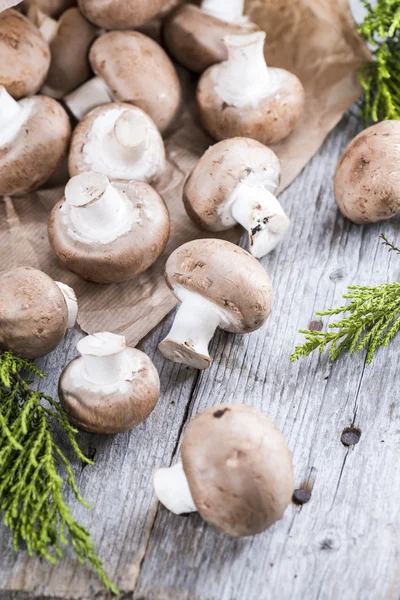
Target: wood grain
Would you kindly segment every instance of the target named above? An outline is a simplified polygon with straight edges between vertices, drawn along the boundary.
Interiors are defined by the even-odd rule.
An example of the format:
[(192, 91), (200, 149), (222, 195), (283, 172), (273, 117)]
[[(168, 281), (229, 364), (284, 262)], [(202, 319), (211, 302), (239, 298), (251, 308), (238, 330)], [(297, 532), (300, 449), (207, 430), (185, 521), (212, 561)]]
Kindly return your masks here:
[[(289, 237), (263, 262), (275, 285), (275, 311), (265, 327), (251, 335), (235, 336), (219, 331), (211, 345), (212, 367), (203, 374), (165, 361), (155, 347), (170, 328), (173, 314), (141, 344), (160, 370), (163, 394), (158, 405), (147, 422), (132, 432), (112, 438), (80, 434), (80, 443), (96, 460), (95, 468), (75, 464), (80, 489), (93, 506), (92, 513), (82, 508), (68, 495), (74, 514), (89, 527), (101, 558), (128, 600), (270, 600), (345, 598), (349, 600), (398, 599), (400, 592), (400, 526), (398, 505), (400, 496), (400, 407), (396, 375), (400, 367), (398, 338), (388, 350), (380, 350), (372, 366), (365, 366), (365, 356), (344, 357), (332, 365), (326, 356), (315, 356), (290, 365), (289, 356), (300, 336), (296, 332), (316, 319), (314, 311), (339, 303), (348, 283), (376, 284), (399, 278), (400, 260), (381, 245), (377, 236), (383, 230), (390, 239), (397, 239), (398, 220), (366, 228), (349, 224), (337, 211), (332, 192), (332, 176), (341, 151), (361, 127), (354, 107), (293, 185), (280, 197), (293, 222)], [(260, 408), (283, 430), (293, 454), (297, 487), (311, 490), (311, 499), (305, 506), (290, 506), (283, 520), (265, 533), (250, 539), (232, 540), (212, 530), (198, 516), (176, 517), (157, 505), (150, 486), (153, 469), (171, 464), (177, 457), (183, 427), (199, 410), (220, 402), (243, 402)], [(56, 568), (12, 551), (10, 535), (5, 528), (0, 529), (0, 600), (107, 598), (90, 569), (77, 565), (72, 553)], [(44, 388), (54, 395), (60, 369), (75, 353), (75, 345), (81, 334), (74, 331), (54, 353), (39, 363), (50, 374)], [(357, 445), (345, 447), (340, 440), (344, 428), (354, 426), (362, 431)]]

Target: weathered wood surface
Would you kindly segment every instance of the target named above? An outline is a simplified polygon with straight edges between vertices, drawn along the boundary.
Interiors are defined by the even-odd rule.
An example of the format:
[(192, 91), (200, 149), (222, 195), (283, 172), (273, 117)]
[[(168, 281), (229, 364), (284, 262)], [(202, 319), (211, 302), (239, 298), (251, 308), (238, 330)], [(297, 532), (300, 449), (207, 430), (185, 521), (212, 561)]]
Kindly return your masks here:
[[(398, 599), (400, 594), (400, 466), (400, 395), (395, 375), (400, 369), (398, 338), (389, 350), (380, 350), (372, 366), (366, 366), (363, 354), (331, 364), (326, 356), (316, 356), (291, 365), (288, 357), (300, 337), (296, 332), (315, 318), (315, 310), (339, 303), (348, 283), (376, 284), (399, 278), (400, 261), (379, 243), (378, 235), (383, 229), (390, 239), (397, 239), (398, 220), (366, 228), (350, 225), (337, 211), (332, 192), (332, 176), (341, 151), (360, 128), (357, 109), (353, 107), (295, 183), (280, 197), (292, 220), (291, 235), (263, 263), (273, 280), (276, 294), (274, 312), (267, 325), (253, 335), (235, 336), (219, 331), (210, 347), (214, 362), (209, 371), (200, 373), (165, 361), (155, 347), (170, 328), (173, 314), (141, 344), (160, 370), (163, 397), (147, 422), (132, 432), (111, 438), (80, 434), (81, 446), (95, 458), (96, 466), (83, 468), (75, 462), (78, 483), (85, 497), (93, 504), (93, 512), (85, 510), (69, 495), (74, 514), (91, 530), (95, 545), (109, 573), (128, 600), (278, 600), (301, 599)], [(244, 402), (260, 408), (283, 430), (293, 454), (297, 488), (306, 486), (312, 493), (310, 502), (302, 507), (290, 506), (283, 520), (263, 535), (234, 541), (209, 528), (198, 516), (175, 517), (157, 504), (151, 486), (152, 470), (176, 460), (183, 427), (201, 409), (220, 402)], [(13, 552), (10, 533), (0, 528), (0, 600), (106, 598), (92, 571), (76, 563), (72, 551), (56, 568)], [(82, 334), (76, 331), (51, 355), (39, 363), (49, 375), (45, 385), (46, 392), (55, 395), (59, 371), (75, 353), (75, 343)], [(340, 443), (343, 429), (353, 425), (362, 431), (358, 444), (349, 448)]]

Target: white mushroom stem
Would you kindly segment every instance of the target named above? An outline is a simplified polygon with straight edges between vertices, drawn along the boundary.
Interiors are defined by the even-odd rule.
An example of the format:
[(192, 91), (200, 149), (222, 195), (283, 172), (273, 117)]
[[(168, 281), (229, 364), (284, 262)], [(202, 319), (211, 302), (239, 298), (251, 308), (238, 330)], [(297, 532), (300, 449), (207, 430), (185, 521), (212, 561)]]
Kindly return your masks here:
[(30, 20), (34, 23), (39, 30), (43, 38), (49, 43), (56, 37), (59, 27), (59, 22), (43, 12), (38, 8), (34, 5), (31, 5), (28, 10), (27, 15)]
[(10, 126), (11, 121), (17, 121), (22, 109), (19, 104), (7, 91), (4, 86), (0, 86), (0, 145), (3, 131)]
[(181, 302), (175, 317), (173, 325), (167, 337), (164, 341), (174, 342), (181, 345), (197, 354), (209, 358), (208, 346), (214, 334), (222, 319), (220, 314), (215, 304), (198, 294), (189, 291), (183, 288), (177, 289), (175, 288), (174, 292)]
[(101, 77), (98, 76), (91, 79), (66, 96), (64, 100), (69, 109), (76, 118), (80, 121), (88, 112), (97, 107), (108, 103), (113, 102), (113, 97), (109, 88), (106, 83)]
[(201, 4), (201, 9), (202, 11), (211, 15), (216, 18), (232, 23), (241, 20), (243, 16), (244, 6), (244, 0), (203, 0)]
[(73, 328), (77, 322), (78, 310), (78, 305), (76, 295), (73, 289), (69, 286), (61, 282), (55, 282), (64, 296), (65, 301), (67, 305), (68, 313), (68, 320), (67, 324), (68, 328)]
[(83, 375), (86, 380), (94, 384), (101, 385), (112, 385), (122, 381), (127, 377), (128, 366), (126, 356), (126, 344), (125, 337), (106, 332), (91, 335), (84, 338), (78, 342), (77, 348), (82, 357), (82, 363)]
[(66, 202), (69, 208), (69, 218), (77, 235), (94, 242), (107, 243), (113, 241), (130, 230), (133, 218), (132, 213), (132, 207), (129, 201), (118, 192), (105, 175), (93, 172), (86, 172), (72, 178), (66, 186), (65, 191)]
[(214, 69), (215, 88), (219, 96), (226, 104), (237, 107), (250, 105), (257, 106), (261, 100), (269, 95), (272, 91), (268, 68), (264, 56), (264, 44), (266, 33), (261, 31), (244, 35), (232, 35), (223, 38), (228, 51), (228, 59)]
[(184, 470), (181, 462), (179, 462), (169, 468), (161, 468), (154, 472), (153, 479), (153, 486), (158, 499), (167, 509), (177, 515), (192, 512), (196, 512), (197, 510), (192, 497)]
[(232, 196), (230, 205), (232, 217), (248, 231), (249, 237), (249, 249), (252, 255), (257, 258), (261, 258), (273, 250), (278, 244), (288, 229), (290, 224), (290, 220), (286, 215), (280, 203), (272, 193), (261, 186), (252, 186), (245, 183), (240, 183), (237, 187)]
[(138, 110), (132, 110), (126, 109), (118, 118), (115, 123), (113, 130), (105, 137), (104, 144), (105, 151), (111, 155), (113, 159), (130, 164), (140, 159), (147, 149), (150, 143), (150, 136), (148, 128), (148, 124), (146, 116)]

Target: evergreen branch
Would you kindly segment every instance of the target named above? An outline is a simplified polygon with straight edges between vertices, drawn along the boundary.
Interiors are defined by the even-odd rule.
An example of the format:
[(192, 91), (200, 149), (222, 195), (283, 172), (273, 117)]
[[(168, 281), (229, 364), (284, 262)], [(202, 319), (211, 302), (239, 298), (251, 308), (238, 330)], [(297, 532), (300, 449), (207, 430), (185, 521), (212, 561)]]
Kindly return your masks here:
[[(63, 557), (62, 546), (67, 543), (66, 531), (78, 558), (82, 565), (89, 561), (105, 587), (117, 595), (119, 591), (109, 580), (96, 553), (88, 531), (75, 520), (62, 495), (63, 481), (57, 472), (58, 463), (63, 463), (67, 476), (67, 483), (83, 506), (90, 507), (79, 493), (72, 468), (67, 458), (55, 442), (51, 433), (50, 419), (54, 418), (64, 430), (77, 457), (88, 464), (94, 464), (81, 451), (76, 440), (77, 431), (69, 422), (61, 406), (51, 398), (31, 389), (21, 374), (23, 370), (42, 379), (45, 375), (31, 363), (8, 352), (0, 353), (0, 509), (4, 514), (4, 524), (14, 532), (14, 547), (17, 552), (21, 541), (26, 544), (29, 555), (40, 555), (53, 564)], [(42, 405), (42, 400), (48, 401), (50, 408)]]
[(360, 69), (360, 80), (365, 93), (362, 114), (366, 125), (382, 120), (392, 119), (400, 120), (400, 0), (378, 0), (374, 8), (368, 0), (362, 0), (367, 12), (364, 22), (359, 26), (358, 33), (371, 45), (374, 60)]

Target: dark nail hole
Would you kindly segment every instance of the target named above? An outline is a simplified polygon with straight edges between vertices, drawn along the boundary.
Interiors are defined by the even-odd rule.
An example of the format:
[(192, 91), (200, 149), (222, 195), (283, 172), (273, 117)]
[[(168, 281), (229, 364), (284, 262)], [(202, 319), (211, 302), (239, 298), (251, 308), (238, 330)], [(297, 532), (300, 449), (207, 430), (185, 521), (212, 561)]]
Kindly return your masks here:
[(320, 320), (312, 320), (309, 324), (309, 330), (314, 331), (321, 331), (323, 328), (323, 322)]
[(341, 437), (341, 441), (344, 446), (351, 446), (355, 445), (359, 442), (361, 435), (361, 431), (359, 428), (353, 427), (348, 427), (343, 430)]
[(334, 543), (332, 539), (327, 539), (323, 541), (320, 546), (321, 550), (332, 550), (334, 547)]
[(219, 410), (213, 413), (213, 416), (216, 418), (221, 418), (226, 412), (230, 410), (231, 409), (226, 408), (225, 409)]
[(294, 491), (293, 498), (293, 502), (298, 505), (301, 505), (305, 504), (309, 502), (311, 498), (311, 491), (308, 489), (303, 488), (299, 488)]

